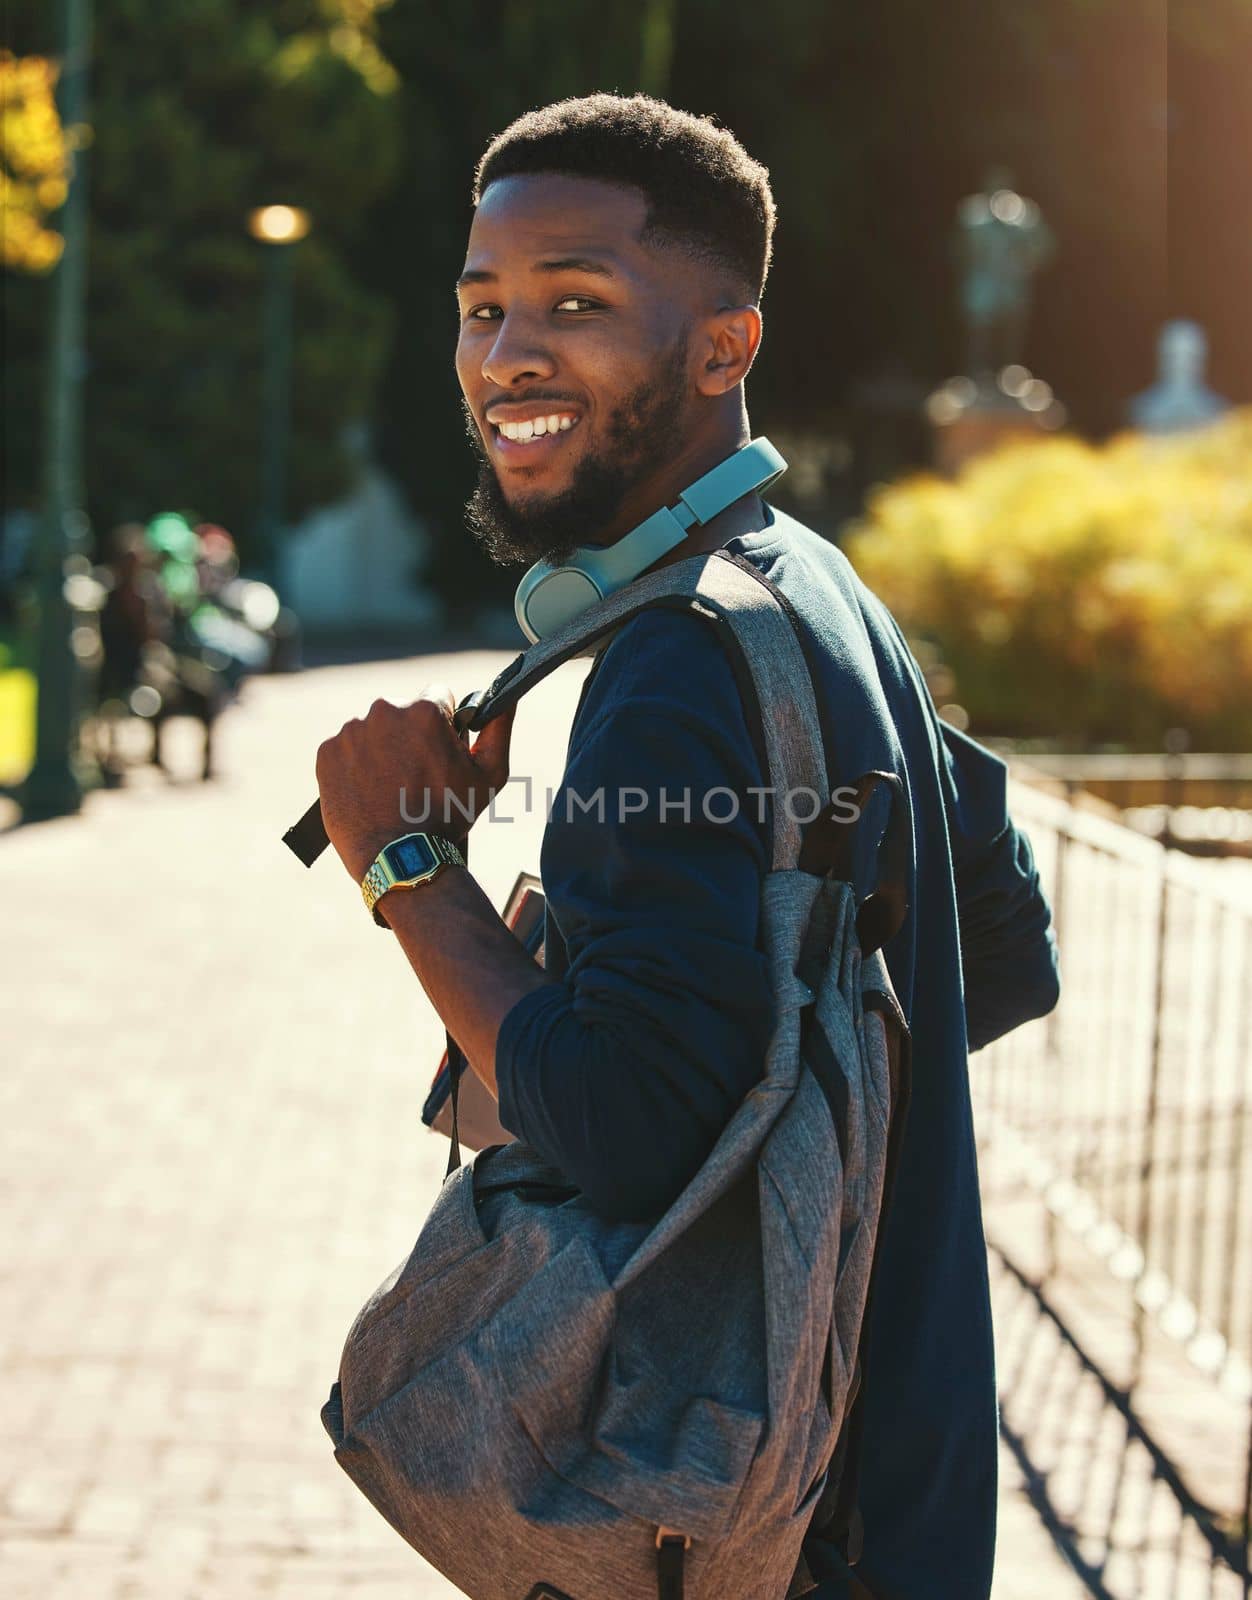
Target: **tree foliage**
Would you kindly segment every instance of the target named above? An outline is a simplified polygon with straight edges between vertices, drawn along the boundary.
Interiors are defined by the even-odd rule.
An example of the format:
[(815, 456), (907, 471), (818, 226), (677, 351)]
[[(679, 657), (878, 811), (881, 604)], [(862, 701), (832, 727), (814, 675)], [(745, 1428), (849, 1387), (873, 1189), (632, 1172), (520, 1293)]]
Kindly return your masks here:
[[(462, 508), (472, 474), (453, 369), (456, 326), (452, 285), (464, 255), (472, 168), (487, 140), (519, 112), (567, 94), (643, 88), (723, 121), (770, 167), (780, 210), (775, 266), (764, 305), (766, 340), (748, 389), (755, 426), (855, 446), (839, 491), (848, 502), (900, 454), (899, 434), (922, 446), (916, 393), (962, 367), (963, 348), (949, 244), (956, 203), (1001, 162), (1042, 206), (1060, 245), (1039, 284), (1025, 360), (1055, 387), (1080, 429), (1098, 434), (1119, 425), (1126, 397), (1150, 382), (1156, 331), (1165, 314), (1196, 314), (1211, 331), (1215, 387), (1239, 394), (1252, 368), (1252, 298), (1236, 292), (1252, 268), (1252, 235), (1229, 210), (1252, 127), (1252, 97), (1233, 92), (1248, 64), (1252, 0), (1203, 0), (1173, 21), (1137, 0), (1065, 0), (1034, 8), (977, 0), (946, 8), (912, 0), (833, 8), (824, 0), (631, 0), (580, 8), (543, 0), (113, 0), (99, 7), (93, 58), (87, 480), (97, 527), (166, 504), (194, 508), (247, 535), (258, 494), (262, 251), (243, 232), (249, 208), (280, 199), (309, 208), (315, 228), (294, 255), (297, 334), (291, 513), (331, 496), (345, 481), (338, 440), (345, 421), (370, 416), (383, 456), (434, 535), (434, 580), (453, 604), (508, 594), (513, 576), (492, 570), (464, 534)], [(46, 283), (12, 274), (5, 298), (9, 500), (33, 501)], [(43, 0), (10, 0), (9, 42), (19, 57), (51, 55)]]
[(49, 272), (60, 258), (63, 240), (47, 221), (65, 202), (71, 143), (75, 136), (62, 128), (55, 101), (56, 63), (39, 56), (18, 58), (9, 50), (0, 50), (0, 266), (20, 272), (37, 274)]
[[(390, 321), (385, 302), (364, 289), (348, 263), (365, 213), (397, 160), (395, 78), (376, 48), (369, 0), (290, 0), (260, 8), (244, 0), (186, 0), (167, 8), (139, 0), (114, 0), (96, 23), (90, 96), (91, 145), (87, 174), (90, 207), (86, 471), (90, 511), (97, 528), (168, 505), (193, 509), (241, 534), (246, 551), (259, 489), (262, 247), (245, 233), (249, 209), (275, 200), (301, 205), (312, 213), (314, 230), (293, 256), (296, 334), (291, 512), (330, 497), (346, 484), (349, 463), (339, 447), (343, 427), (368, 411)], [(46, 283), (13, 279), (6, 287), (4, 316), (10, 368), (5, 421), (10, 463), (9, 502), (34, 503), (41, 363), (46, 324)], [(46, 51), (51, 47), (40, 10), (17, 8), (26, 38)]]

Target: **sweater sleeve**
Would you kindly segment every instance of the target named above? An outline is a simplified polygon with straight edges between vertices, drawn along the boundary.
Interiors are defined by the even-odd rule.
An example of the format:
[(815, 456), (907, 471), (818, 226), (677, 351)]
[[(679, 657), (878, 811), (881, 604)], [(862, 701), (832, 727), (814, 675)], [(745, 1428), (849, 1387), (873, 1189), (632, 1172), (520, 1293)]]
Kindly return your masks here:
[(501, 1123), (561, 1168), (603, 1215), (636, 1221), (664, 1212), (698, 1170), (745, 1094), (762, 1075), (773, 1019), (766, 960), (757, 946), (760, 889), (767, 858), (760, 797), (748, 791), (764, 783), (729, 662), (706, 620), (674, 613), (644, 613), (614, 640), (578, 716), (562, 786), (554, 795), (540, 861), (549, 912), (565, 943), (569, 966), (562, 980), (524, 996), (506, 1015), (499, 1033), (495, 1060)]
[(1007, 769), (1000, 757), (945, 723), (942, 729), (945, 780), (957, 901), (969, 1049), (975, 1051), (1025, 1022), (1051, 1012), (1059, 997), (1059, 966), (1049, 904), (1042, 889), (1028, 836), (1014, 825), (1007, 812)]

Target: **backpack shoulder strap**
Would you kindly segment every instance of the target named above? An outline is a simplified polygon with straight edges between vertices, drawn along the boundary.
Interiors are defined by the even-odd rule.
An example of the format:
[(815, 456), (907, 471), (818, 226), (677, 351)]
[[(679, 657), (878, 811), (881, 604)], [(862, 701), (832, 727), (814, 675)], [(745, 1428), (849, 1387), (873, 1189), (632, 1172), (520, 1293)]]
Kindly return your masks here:
[[(567, 660), (587, 654), (638, 613), (657, 604), (689, 609), (722, 622), (721, 636), (730, 650), (749, 723), (768, 768), (771, 789), (776, 793), (816, 792), (819, 807), (828, 796), (825, 760), (812, 683), (789, 602), (774, 585), (742, 557), (721, 549), (688, 557), (636, 579), (516, 656), (485, 690), (474, 691), (458, 704), (452, 722), (462, 736), (479, 730)], [(328, 843), (318, 800), (282, 837), (305, 866), (311, 866)], [(790, 868), (798, 862), (802, 823), (787, 804), (773, 807), (773, 866)]]
[[(465, 698), (457, 708), (456, 725), (465, 733), (479, 730), (567, 660), (584, 654), (643, 610), (661, 605), (693, 610), (720, 623), (751, 726), (760, 733), (772, 790), (788, 797), (787, 803), (773, 806), (772, 864), (776, 869), (794, 867), (798, 862), (803, 824), (829, 799), (823, 743), (810, 673), (790, 611), (777, 589), (747, 561), (721, 549), (691, 557), (643, 576), (515, 657), (486, 689)], [(798, 814), (791, 797), (802, 794), (806, 803)]]

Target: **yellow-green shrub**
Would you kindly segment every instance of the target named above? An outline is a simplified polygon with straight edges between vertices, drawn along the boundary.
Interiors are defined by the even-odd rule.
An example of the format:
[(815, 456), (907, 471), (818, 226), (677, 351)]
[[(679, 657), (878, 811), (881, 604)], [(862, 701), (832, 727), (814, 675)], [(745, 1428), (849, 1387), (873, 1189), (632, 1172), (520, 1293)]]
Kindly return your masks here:
[(1193, 748), (1252, 749), (1252, 408), (1244, 408), (1204, 431), (1159, 439), (1127, 432), (1098, 447), (1068, 436), (1009, 446), (969, 463), (954, 482), (919, 473), (872, 493), (864, 516), (845, 529), (844, 547), (858, 570), (911, 635), (933, 639), (956, 678), (956, 697), (970, 714), (972, 731), (1158, 748), (1167, 727), (1186, 727)]

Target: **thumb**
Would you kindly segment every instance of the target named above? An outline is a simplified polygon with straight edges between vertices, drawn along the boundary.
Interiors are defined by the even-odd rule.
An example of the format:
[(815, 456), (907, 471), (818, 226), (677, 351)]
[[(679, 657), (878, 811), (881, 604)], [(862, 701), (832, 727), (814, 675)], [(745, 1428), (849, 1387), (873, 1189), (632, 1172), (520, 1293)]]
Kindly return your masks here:
[(492, 787), (497, 788), (507, 780), (509, 769), (509, 748), (514, 717), (517, 709), (516, 701), (509, 709), (493, 719), (480, 732), (470, 753)]

